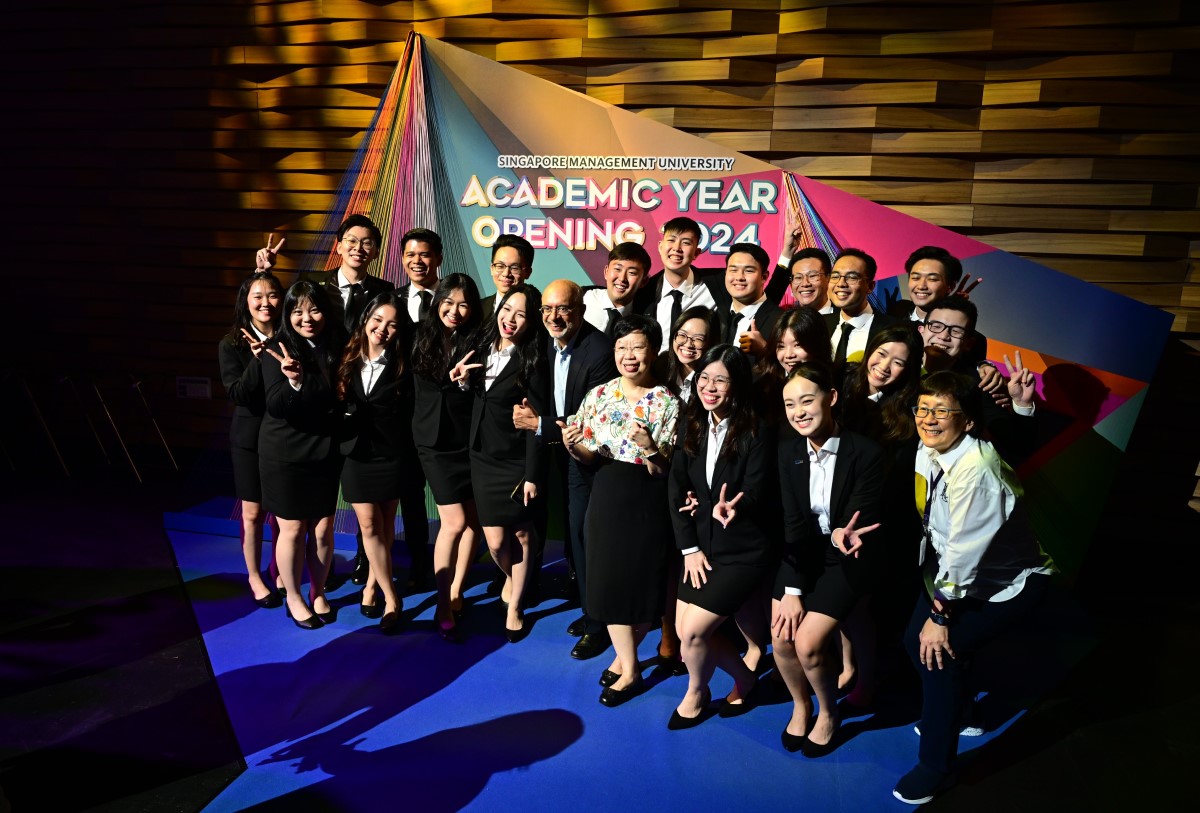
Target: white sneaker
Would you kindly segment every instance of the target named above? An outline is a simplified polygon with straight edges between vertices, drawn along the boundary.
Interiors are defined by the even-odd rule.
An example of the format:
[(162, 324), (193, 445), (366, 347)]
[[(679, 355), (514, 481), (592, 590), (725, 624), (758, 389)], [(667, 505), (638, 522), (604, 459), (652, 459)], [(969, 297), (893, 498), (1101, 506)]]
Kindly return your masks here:
[[(982, 728), (975, 726), (964, 726), (960, 731), (960, 736), (967, 737), (978, 737), (982, 736), (986, 733)], [(914, 732), (920, 737), (920, 731), (918, 726), (914, 726)]]

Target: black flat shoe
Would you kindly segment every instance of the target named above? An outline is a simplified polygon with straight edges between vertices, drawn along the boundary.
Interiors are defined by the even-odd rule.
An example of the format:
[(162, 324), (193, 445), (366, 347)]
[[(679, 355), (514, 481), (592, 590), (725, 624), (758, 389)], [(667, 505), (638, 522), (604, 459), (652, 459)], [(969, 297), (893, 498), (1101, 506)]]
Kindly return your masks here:
[(840, 743), (840, 719), (836, 725), (833, 734), (828, 742), (823, 744), (814, 743), (811, 739), (806, 739), (800, 750), (803, 756), (814, 759), (825, 757), (834, 751)]
[(808, 741), (806, 735), (794, 735), (784, 730), (781, 734), (781, 741), (784, 749), (789, 752), (793, 753), (801, 750)]
[(567, 634), (576, 638), (580, 637), (586, 632), (587, 624), (586, 617), (582, 616), (570, 623), (566, 630)]
[(731, 703), (726, 699), (723, 700), (718, 710), (718, 715), (723, 718), (732, 718), (745, 714), (757, 706), (757, 694), (758, 684), (756, 682), (747, 693), (741, 703), (735, 704)]
[(642, 693), (645, 689), (645, 682), (639, 678), (638, 680), (625, 689), (621, 690), (614, 689), (610, 686), (605, 688), (600, 695), (599, 702), (604, 705), (610, 707), (616, 707), (621, 705)]
[(384, 612), (384, 602), (378, 602), (373, 604), (360, 603), (360, 611), (363, 616), (370, 619), (378, 619), (382, 617)]
[(272, 591), (262, 598), (254, 599), (255, 604), (260, 608), (267, 609), (271, 609), (279, 607), (283, 602), (279, 593)]
[(687, 667), (681, 658), (670, 657), (659, 655), (657, 658), (659, 668), (673, 676), (683, 676), (687, 674)]
[(611, 686), (620, 678), (619, 674), (607, 669), (600, 674), (599, 685), (604, 688), (607, 688)]
[(602, 654), (612, 643), (606, 631), (598, 633), (586, 633), (581, 636), (573, 647), (570, 654), (573, 659), (586, 660)]
[(668, 730), (684, 730), (696, 727), (707, 719), (710, 715), (706, 713), (711, 702), (711, 693), (709, 687), (705, 686), (703, 690), (703, 694), (700, 712), (694, 717), (684, 717), (680, 715), (677, 709), (673, 711), (667, 725)]

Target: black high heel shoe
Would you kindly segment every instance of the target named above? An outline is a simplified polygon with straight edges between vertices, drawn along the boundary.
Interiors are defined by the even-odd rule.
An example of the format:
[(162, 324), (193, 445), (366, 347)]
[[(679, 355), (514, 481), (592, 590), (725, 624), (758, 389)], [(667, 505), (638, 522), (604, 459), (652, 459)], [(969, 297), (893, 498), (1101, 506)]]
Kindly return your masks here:
[(378, 619), (382, 617), (384, 613), (384, 603), (381, 601), (372, 604), (360, 603), (360, 611), (363, 616), (370, 619)]
[(290, 609), (290, 605), (285, 604), (287, 617), (292, 619), (295, 625), (302, 629), (311, 630), (318, 629), (324, 626), (324, 622), (315, 612), (306, 619), (302, 620), (294, 617)]
[(448, 627), (445, 622), (437, 622), (436, 627), (439, 637), (444, 641), (451, 643), (461, 643), (461, 636), (457, 624), (451, 623)]
[(815, 722), (815, 717), (810, 716), (807, 722), (805, 734), (799, 735), (790, 734), (786, 729), (781, 733), (781, 741), (784, 748), (789, 752), (794, 753), (801, 750), (807, 742), (807, 731), (810, 731)]
[(272, 591), (262, 598), (253, 599), (258, 608), (271, 609), (279, 607), (284, 602), (279, 593)]
[(521, 618), (522, 626), (515, 630), (505, 627), (506, 636), (509, 643), (517, 643), (524, 639), (529, 633), (531, 625), (526, 623), (522, 613)]
[(397, 609), (391, 612), (383, 612), (384, 607), (381, 603), (380, 610), (382, 614), (379, 625), (380, 631), (384, 634), (391, 634), (398, 631), (400, 627), (401, 614), (403, 609), (402, 604), (398, 604)]
[(737, 704), (730, 703), (727, 699), (723, 700), (718, 710), (718, 715), (723, 718), (730, 718), (742, 715), (753, 709), (757, 704), (757, 697), (758, 683), (756, 682), (747, 692), (743, 698), (741, 703)]

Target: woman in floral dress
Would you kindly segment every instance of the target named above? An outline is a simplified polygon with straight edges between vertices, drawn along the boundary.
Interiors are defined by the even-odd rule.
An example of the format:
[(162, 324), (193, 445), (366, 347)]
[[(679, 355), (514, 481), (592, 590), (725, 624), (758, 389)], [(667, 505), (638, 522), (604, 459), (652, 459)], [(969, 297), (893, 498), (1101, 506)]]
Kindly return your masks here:
[(597, 467), (586, 525), (587, 601), (588, 611), (607, 624), (616, 655), (612, 665), (601, 675), (601, 704), (617, 707), (644, 689), (636, 649), (650, 628), (662, 618), (665, 601), (665, 570), (673, 539), (666, 480), (679, 403), (656, 379), (652, 366), (661, 343), (661, 327), (650, 317), (636, 315), (618, 321), (614, 334), (614, 357), (620, 377), (590, 391), (562, 434), (568, 452), (583, 464)]

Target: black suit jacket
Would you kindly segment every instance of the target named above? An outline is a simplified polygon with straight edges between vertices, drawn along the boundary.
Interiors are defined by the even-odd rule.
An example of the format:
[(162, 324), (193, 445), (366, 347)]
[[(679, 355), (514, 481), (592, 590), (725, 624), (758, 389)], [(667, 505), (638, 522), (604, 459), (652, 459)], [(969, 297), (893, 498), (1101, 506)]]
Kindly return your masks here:
[(525, 480), (543, 488), (547, 483), (548, 449), (533, 433), (515, 429), (512, 418), (512, 408), (526, 398), (539, 415), (549, 414), (553, 407), (548, 394), (548, 373), (544, 363), (537, 368), (527, 389), (520, 386), (518, 379), (519, 357), (513, 357), (505, 366), (490, 388), (485, 390), (482, 375), (477, 375), (474, 386), (475, 394), (471, 418), (470, 447), (493, 458), (525, 461)]
[(447, 374), (439, 383), (420, 375), (414, 375), (414, 398), (411, 431), (415, 445), (431, 448), (464, 448), (468, 445), (474, 396), (471, 390), (462, 390), (458, 384), (450, 381)]
[[(633, 312), (655, 318), (658, 303), (662, 297), (665, 273), (660, 271), (638, 290), (633, 303)], [(701, 284), (707, 287), (714, 300), (720, 305), (722, 296), (727, 296), (724, 287), (724, 269), (704, 269), (692, 267), (695, 274), (695, 284)]]
[[(577, 337), (567, 376), (564, 402), (565, 414), (552, 417), (542, 415), (541, 438), (544, 443), (562, 443), (561, 428), (555, 423), (577, 412), (587, 392), (595, 387), (617, 378), (612, 341), (588, 322), (584, 321)], [(552, 337), (547, 349), (550, 366), (548, 377), (548, 401), (550, 410), (555, 412), (553, 368), (555, 355)]]
[(494, 317), (498, 294), (494, 293), (481, 299), (481, 322), (485, 324), (490, 319)]
[(265, 391), (260, 363), (245, 342), (239, 342), (240, 334), (229, 333), (221, 341), (218, 348), (218, 358), (221, 381), (234, 407), (230, 430), (230, 442), (232, 446), (253, 450), (257, 449), (261, 423), (266, 411)]
[[(409, 313), (408, 306), (408, 301), (412, 287), (411, 283), (407, 283), (396, 289), (397, 294), (401, 301), (401, 312), (399, 316), (401, 322), (416, 325), (417, 321), (412, 319)], [(430, 294), (434, 295), (435, 291), (430, 289)]]
[[(869, 344), (879, 332), (888, 327), (897, 323), (896, 319), (878, 311), (874, 311), (874, 316), (868, 329), (867, 344)], [(822, 315), (832, 339), (839, 339), (839, 326), (841, 322), (841, 310), (836, 309), (831, 313)]]
[(369, 394), (364, 392), (361, 375), (357, 371), (351, 375), (346, 393), (345, 418), (343, 423), (341, 451), (345, 456), (365, 461), (377, 458), (406, 458), (406, 463), (412, 460), (415, 451), (411, 426), (413, 414), (413, 378), (407, 368), (398, 375), (395, 370), (389, 369), (382, 372)]
[[(265, 351), (260, 357), (266, 396), (266, 412), (261, 425), (259, 440), (259, 456), (286, 462), (318, 462), (337, 452), (336, 443), (341, 414), (341, 409), (331, 382), (322, 372), (315, 361), (305, 365), (302, 387), (299, 391), (294, 390), (280, 368), (280, 363)], [(279, 353), (279, 341), (274, 339), (267, 347)]]
[[(368, 274), (361, 281), (364, 294), (361, 305), (354, 308), (346, 308), (343, 302), (341, 291), (337, 279), (338, 269), (318, 275), (313, 281), (322, 287), (329, 298), (337, 318), (343, 325), (348, 335), (352, 334), (367, 303), (375, 296), (385, 291), (394, 290), (395, 285), (390, 281)], [(400, 319), (406, 319), (405, 314)]]
[(717, 303), (721, 309), (718, 314), (722, 328), (722, 342), (737, 346), (739, 334), (749, 331), (750, 321), (754, 321), (757, 328), (764, 338), (769, 338), (776, 323), (784, 312), (780, 307), (768, 298), (758, 308), (752, 320), (748, 321), (744, 319), (739, 321), (738, 328), (732, 335), (730, 330), (732, 305), (730, 297), (726, 293), (726, 303)]
[[(668, 481), (668, 493), (676, 543), (680, 550), (699, 547), (710, 561), (719, 564), (770, 565), (774, 557), (772, 519), (778, 511), (778, 491), (775, 479), (775, 445), (772, 434), (759, 429), (756, 436), (725, 440), (738, 445), (735, 455), (719, 457), (715, 464), (711, 488), (706, 479), (706, 459), (712, 432), (705, 431), (695, 457), (688, 455), (684, 448), (687, 421), (681, 418)], [(736, 516), (727, 528), (712, 516), (714, 506), (720, 498), (722, 486), (726, 487), (726, 500), (733, 499), (740, 492), (743, 496), (735, 508)], [(686, 502), (688, 491), (696, 495), (699, 505), (693, 517), (677, 511)]]
[[(828, 544), (810, 508), (808, 439), (797, 434), (780, 444), (777, 469), (782, 493), (784, 528), (784, 549), (776, 586), (777, 593), (784, 587), (798, 587), (806, 594), (812, 590), (820, 573)], [(843, 430), (840, 434), (839, 448), (836, 454), (830, 504), (830, 528), (845, 527), (856, 512), (861, 512), (855, 527), (862, 528), (879, 521), (887, 469), (884, 450), (866, 436)], [(880, 540), (868, 535), (858, 558), (852, 556), (841, 559), (849, 579), (865, 587), (867, 579), (878, 572), (877, 561), (883, 552), (879, 544)]]

